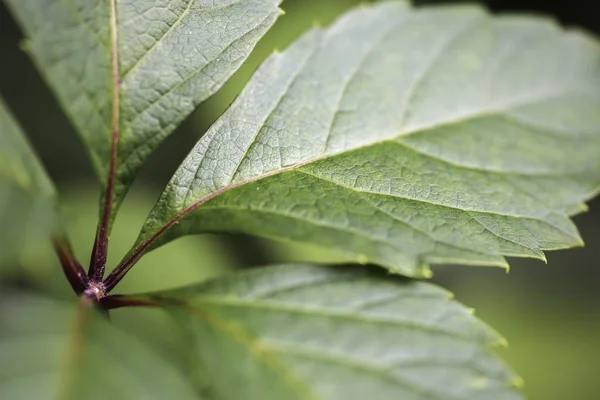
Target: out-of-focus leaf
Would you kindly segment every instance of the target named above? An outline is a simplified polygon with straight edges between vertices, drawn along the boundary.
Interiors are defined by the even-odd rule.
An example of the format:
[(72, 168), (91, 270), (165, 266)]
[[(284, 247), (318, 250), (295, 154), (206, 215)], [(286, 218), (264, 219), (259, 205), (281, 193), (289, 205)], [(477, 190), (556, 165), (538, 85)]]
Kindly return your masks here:
[(198, 143), (171, 180), (145, 224), (135, 246), (120, 271), (124, 271), (145, 252), (183, 234), (232, 230), (275, 239), (315, 244), (339, 252), (346, 260), (375, 263), (409, 276), (429, 276), (429, 263), (453, 263), (506, 266), (505, 256), (544, 258), (543, 251), (581, 245), (582, 240), (568, 216), (584, 209), (583, 201), (596, 192), (600, 183), (600, 47), (595, 39), (575, 30), (566, 31), (546, 19), (517, 16), (491, 17), (475, 6), (412, 9), (404, 2), (386, 2), (347, 13), (327, 30), (312, 29), (283, 53), (275, 54), (264, 63), (238, 99)]
[(54, 188), (44, 169), (15, 120), (11, 115), (4, 103), (0, 98), (0, 265), (13, 264), (24, 252), (34, 251), (39, 241), (48, 241), (50, 234), (56, 223), (55, 200)]
[(205, 284), (174, 291), (130, 297), (129, 301), (167, 306), (190, 332), (193, 355), (204, 365), (212, 386), (219, 398), (231, 400), (246, 399), (276, 400), (285, 399), (334, 399), (363, 400), (374, 396), (378, 399), (441, 399), (505, 400), (522, 398), (514, 386), (518, 380), (491, 352), (488, 346), (500, 342), (499, 336), (475, 318), (469, 310), (454, 301), (448, 293), (430, 284), (386, 276), (363, 268), (322, 267), (298, 264), (260, 269), (212, 281)]
[(135, 340), (112, 326), (94, 310), (81, 304), (78, 308), (70, 304), (42, 298), (5, 294), (0, 299), (0, 386), (0, 399), (23, 399), (98, 400), (107, 398), (128, 400), (137, 399), (198, 399), (178, 371)]
[(220, 88), (244, 61), (256, 43), (279, 16), (278, 0), (176, 0), (7, 0), (9, 5), (20, 22), (28, 38), (27, 47), (40, 71), (50, 85), (87, 146), (94, 167), (105, 190), (111, 185), (112, 178), (107, 179), (114, 160), (114, 192), (111, 199), (111, 221), (136, 173), (149, 155), (167, 135), (171, 133), (196, 106)]

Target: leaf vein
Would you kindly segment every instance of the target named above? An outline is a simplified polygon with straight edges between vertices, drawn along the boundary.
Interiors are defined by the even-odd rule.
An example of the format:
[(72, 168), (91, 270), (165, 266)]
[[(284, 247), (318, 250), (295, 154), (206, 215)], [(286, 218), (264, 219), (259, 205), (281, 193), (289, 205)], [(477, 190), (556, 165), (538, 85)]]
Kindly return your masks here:
[(227, 298), (212, 296), (199, 296), (195, 298), (201, 303), (207, 305), (220, 306), (226, 308), (244, 308), (250, 310), (260, 310), (294, 314), (324, 318), (352, 321), (369, 324), (397, 326), (425, 332), (430, 334), (446, 336), (470, 343), (474, 342), (485, 344), (486, 340), (481, 337), (474, 337), (465, 335), (460, 332), (441, 328), (434, 325), (429, 325), (408, 319), (388, 318), (376, 315), (366, 315), (344, 311), (310, 306), (306, 306), (302, 307), (297, 305), (284, 304), (272, 301), (245, 301), (234, 298)]
[[(226, 51), (232, 47), (236, 43), (259, 28), (272, 14), (267, 14), (260, 24), (250, 30), (234, 40), (230, 43), (218, 54), (206, 63), (185, 77), (179, 82), (173, 86), (167, 91), (161, 94), (141, 111), (136, 114), (137, 115), (130, 120), (128, 127), (128, 131), (130, 131), (133, 124), (136, 121), (150, 109), (160, 102), (163, 99), (173, 93), (203, 71), (206, 68), (217, 59)], [(129, 154), (126, 158), (126, 161), (122, 163), (127, 165), (127, 160), (133, 154)], [(131, 153), (135, 154), (135, 151)]]
[(85, 21), (81, 14), (73, 4), (68, 0), (60, 0), (60, 4), (62, 4), (73, 16), (79, 23), (82, 26), (89, 32), (96, 43), (105, 50), (106, 54), (110, 56), (111, 52), (109, 48), (101, 39), (98, 35), (98, 33), (92, 29), (90, 25)]
[(300, 399), (309, 400), (326, 400), (316, 396), (306, 382), (298, 377), (276, 357), (276, 354), (271, 351), (262, 344), (255, 334), (250, 332), (234, 321), (226, 320), (204, 309), (200, 309), (186, 303), (184, 307), (190, 311), (196, 317), (202, 320), (208, 325), (219, 331), (226, 333), (235, 341), (247, 347), (250, 353), (275, 373), (281, 376), (286, 384), (298, 395)]
[(232, 172), (227, 184), (231, 184), (234, 179), (252, 146), (262, 132), (262, 129), (284, 100), (287, 92), (296, 82), (298, 78), (302, 75), (303, 69), (314, 56), (321, 46), (316, 45), (305, 57), (298, 69), (293, 73), (281, 94), (270, 111), (262, 121), (261, 128), (257, 130), (253, 138), (245, 150)]
[(268, 344), (273, 350), (299, 357), (311, 359), (330, 364), (335, 364), (368, 373), (379, 377), (390, 382), (397, 384), (407, 389), (412, 392), (421, 395), (423, 399), (438, 400), (459, 400), (460, 398), (453, 396), (449, 397), (448, 393), (440, 393), (436, 391), (430, 390), (407, 379), (403, 378), (396, 374), (391, 370), (380, 365), (346, 356), (338, 353), (333, 354), (325, 349), (318, 351), (297, 346), (293, 344), (275, 343), (269, 340)]
[(373, 54), (383, 42), (396, 33), (396, 29), (403, 25), (406, 19), (401, 19), (394, 24), (388, 29), (384, 31), (382, 35), (376, 40), (374, 41), (360, 58), (356, 66), (350, 75), (342, 84), (340, 92), (336, 100), (336, 105), (333, 109), (331, 117), (329, 121), (325, 139), (324, 138), (321, 154), (325, 154), (332, 134), (333, 127), (340, 109), (340, 105), (344, 99), (347, 93), (347, 91), (365, 64), (369, 60), (369, 56)]
[(429, 74), (431, 74), (443, 59), (447, 51), (448, 51), (467, 34), (482, 23), (482, 19), (480, 15), (477, 15), (469, 24), (465, 24), (462, 20), (458, 25), (459, 28), (447, 35), (442, 36), (443, 39), (439, 47), (436, 48), (433, 55), (427, 65), (412, 83), (408, 90), (400, 118), (401, 122), (401, 126), (405, 126), (405, 122), (407, 119), (410, 109), (412, 101), (417, 98), (424, 82), (427, 80)]
[(193, 4), (195, 0), (187, 0), (187, 4), (186, 7), (173, 24), (163, 33), (161, 37), (156, 40), (152, 45), (128, 70), (121, 74), (121, 82), (124, 82), (131, 73), (140, 65), (147, 56), (153, 52), (157, 47), (176, 27), (180, 25), (185, 17), (190, 11)]

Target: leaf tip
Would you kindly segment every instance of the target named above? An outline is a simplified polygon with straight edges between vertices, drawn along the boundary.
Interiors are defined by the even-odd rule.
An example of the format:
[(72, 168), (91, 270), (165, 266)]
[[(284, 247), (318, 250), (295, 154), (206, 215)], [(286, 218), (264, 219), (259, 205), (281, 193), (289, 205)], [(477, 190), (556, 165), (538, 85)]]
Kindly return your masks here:
[(498, 336), (496, 340), (492, 345), (494, 346), (492, 347), (498, 347), (503, 349), (507, 349), (509, 346), (507, 339), (502, 336)]
[(18, 46), (20, 50), (26, 53), (29, 53), (31, 50), (31, 41), (28, 39), (23, 39), (18, 42)]
[(510, 385), (511, 386), (518, 389), (522, 389), (525, 385), (523, 378), (518, 375), (514, 375), (509, 383)]
[(424, 267), (419, 271), (417, 272), (416, 277), (429, 279), (433, 277), (433, 272), (430, 268), (426, 267)]
[(547, 260), (547, 258), (543, 250), (542, 250), (538, 248), (536, 249), (532, 249), (532, 252), (528, 257), (539, 260), (546, 264), (548, 263)]
[(369, 260), (367, 256), (368, 255), (362, 254), (358, 254), (356, 258), (356, 262), (361, 265), (365, 265), (368, 264)]

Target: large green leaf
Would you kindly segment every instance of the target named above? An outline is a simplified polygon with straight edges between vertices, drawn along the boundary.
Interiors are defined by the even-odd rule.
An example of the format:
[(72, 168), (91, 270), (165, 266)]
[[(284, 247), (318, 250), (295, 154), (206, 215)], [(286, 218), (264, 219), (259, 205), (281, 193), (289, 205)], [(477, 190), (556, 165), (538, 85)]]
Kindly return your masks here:
[(335, 399), (362, 400), (374, 397), (378, 399), (441, 399), (505, 400), (522, 398), (514, 386), (519, 381), (486, 347), (502, 340), (444, 291), (430, 284), (386, 276), (363, 268), (322, 267), (307, 265), (288, 265), (255, 270), (181, 290), (130, 298), (129, 302), (161, 304), (168, 306), (190, 331), (192, 353), (205, 368), (218, 398), (230, 400), (247, 399), (275, 400), (286, 399)]
[(115, 399), (194, 399), (198, 398), (176, 370), (131, 337), (108, 324), (105, 318), (89, 307), (82, 305), (78, 308), (71, 304), (22, 295), (0, 297), (0, 390), (0, 399), (82, 399), (89, 400), (110, 398)]
[(51, 86), (88, 148), (96, 171), (106, 190), (113, 190), (108, 214), (111, 220), (127, 189), (143, 162), (165, 137), (202, 101), (218, 90), (243, 62), (257, 42), (279, 15), (278, 0), (176, 0), (7, 0), (28, 37), (27, 47), (39, 69)]
[(600, 47), (596, 40), (576, 30), (565, 30), (543, 18), (516, 16), (491, 17), (475, 6), (411, 9), (405, 2), (387, 2), (349, 12), (327, 30), (313, 29), (284, 52), (268, 58), (241, 95), (194, 148), (174, 176), (151, 213), (123, 270), (127, 269), (142, 253), (181, 235), (200, 232), (233, 231), (323, 246), (335, 251), (348, 260), (376, 263), (410, 276), (428, 276), (428, 263), (454, 263), (506, 266), (504, 256), (544, 257), (543, 250), (565, 248), (583, 244), (568, 215), (584, 209), (583, 201), (596, 192), (600, 184)]
[(12, 263), (28, 249), (32, 249), (39, 245), (39, 240), (47, 240), (55, 226), (56, 221), (55, 198), (54, 188), (44, 169), (15, 120), (10, 114), (1, 98), (0, 100), (0, 265)]

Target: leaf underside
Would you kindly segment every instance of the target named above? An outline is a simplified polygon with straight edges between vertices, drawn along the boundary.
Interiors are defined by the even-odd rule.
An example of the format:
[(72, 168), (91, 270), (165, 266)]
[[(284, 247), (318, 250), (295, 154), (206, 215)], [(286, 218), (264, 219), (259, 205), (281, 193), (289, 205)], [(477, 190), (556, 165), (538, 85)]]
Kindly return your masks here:
[(0, 266), (11, 264), (28, 249), (38, 245), (38, 240), (46, 240), (56, 225), (55, 190), (51, 181), (17, 123), (0, 98), (0, 226), (1, 230), (0, 241)]
[(522, 398), (513, 385), (519, 381), (487, 348), (502, 339), (473, 316), (471, 312), (451, 299), (449, 293), (430, 284), (386, 276), (363, 268), (320, 267), (308, 265), (285, 265), (255, 270), (185, 289), (138, 297), (136, 301), (148, 301), (166, 305), (188, 330), (191, 344), (190, 353), (202, 364), (218, 398), (225, 400), (250, 399), (272, 400), (289, 399), (335, 399), (364, 400), (374, 396), (378, 399), (468, 399), (505, 400)]
[(241, 232), (275, 239), (319, 245), (338, 252), (345, 261), (372, 262), (409, 276), (429, 276), (429, 263), (451, 263), (506, 266), (505, 256), (544, 258), (543, 251), (582, 245), (582, 240), (568, 216), (586, 209), (583, 202), (597, 192), (600, 181), (600, 47), (594, 39), (576, 30), (564, 30), (544, 18), (513, 16), (491, 17), (476, 6), (412, 8), (403, 2), (386, 2), (349, 12), (327, 29), (312, 29), (284, 52), (272, 55), (259, 69), (238, 99), (211, 128), (180, 166), (147, 219), (130, 258), (185, 234), (207, 232)]
[(108, 397), (116, 399), (198, 399), (176, 370), (135, 340), (111, 325), (93, 309), (82, 306), (78, 309), (71, 304), (32, 296), (1, 293), (0, 302), (0, 399), (40, 399), (100, 400)]
[[(110, 170), (113, 127), (118, 131), (114, 178), (114, 190), (110, 212), (111, 221), (139, 169), (150, 154), (201, 102), (218, 90), (245, 60), (257, 42), (279, 16), (278, 0), (222, 0), (218, 1), (194, 0), (158, 1), (152, 0), (6, 0), (21, 24), (27, 37), (26, 47), (43, 76), (52, 88), (90, 153), (92, 163), (106, 191), (111, 179), (106, 180)], [(111, 38), (111, 20), (115, 17), (115, 36)], [(117, 58), (116, 75), (111, 63)], [(110, 11), (113, 3), (115, 15)]]

